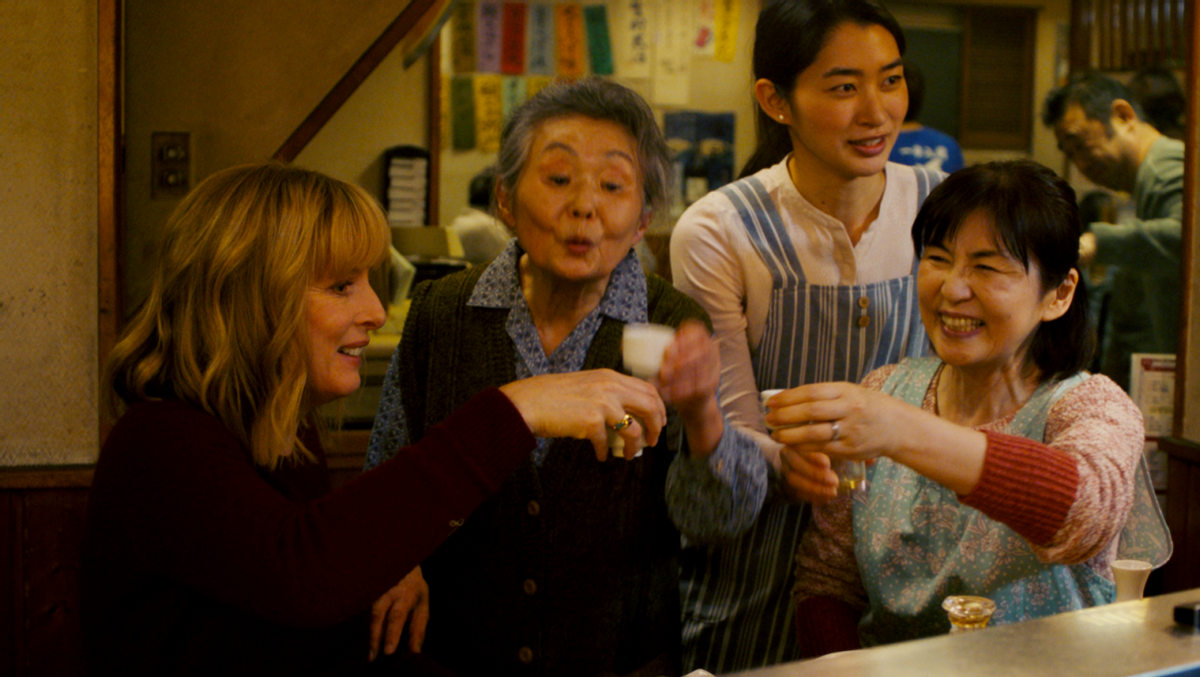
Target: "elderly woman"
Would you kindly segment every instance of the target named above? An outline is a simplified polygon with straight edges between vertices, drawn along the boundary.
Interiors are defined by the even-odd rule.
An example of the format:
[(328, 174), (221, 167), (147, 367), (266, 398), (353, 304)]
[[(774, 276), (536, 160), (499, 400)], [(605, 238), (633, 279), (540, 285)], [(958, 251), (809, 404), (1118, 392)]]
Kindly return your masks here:
[(951, 175), (930, 196), (914, 223), (913, 242), (920, 255), (917, 287), (921, 315), (937, 357), (911, 359), (870, 373), (861, 386), (842, 383), (812, 384), (781, 393), (770, 401), (769, 423), (793, 426), (774, 433), (789, 454), (820, 452), (834, 458), (875, 459), (867, 489), (819, 507), (798, 553), (798, 633), (807, 655), (945, 633), (950, 628), (942, 599), (955, 594), (982, 595), (997, 603), (993, 623), (1003, 624), (1111, 602), (1116, 594), (1110, 565), (1133, 507), (1144, 538), (1158, 536), (1160, 547), (1170, 546), (1153, 498), (1137, 490), (1144, 435), (1140, 413), (1127, 395), (1108, 378), (1083, 372), (1095, 345), (1077, 269), (1079, 225), (1072, 188), (1050, 170), (1029, 161), (976, 165)]
[[(671, 674), (677, 669), (679, 638), (678, 566), (679, 534), (669, 516), (665, 493), (710, 497), (691, 504), (682, 499), (673, 515), (683, 533), (709, 535), (716, 530), (738, 531), (753, 521), (760, 498), (731, 488), (752, 485), (765, 492), (766, 467), (751, 442), (726, 424), (717, 405), (718, 359), (700, 307), (659, 278), (645, 275), (632, 249), (642, 237), (654, 211), (665, 205), (670, 173), (669, 152), (647, 104), (631, 90), (606, 81), (591, 79), (546, 88), (513, 113), (503, 130), (496, 188), (497, 213), (517, 237), (491, 265), (453, 275), (416, 289), (402, 340), (391, 365), (369, 449), (368, 463), (377, 463), (411, 440), (417, 440), (478, 391), (531, 375), (622, 368), (621, 339), (624, 324), (648, 322), (680, 327), (654, 383), (672, 412), (663, 435), (637, 458), (627, 443), (624, 459), (600, 463), (575, 440), (542, 438), (533, 457), (422, 566), (432, 601), (424, 652), (463, 675), (529, 670), (542, 675)], [(637, 439), (641, 423), (635, 421), (622, 431)], [(618, 415), (608, 423), (624, 427)]]
[[(368, 669), (368, 618), (373, 602), (420, 562), (535, 449), (535, 435), (572, 436), (594, 440), (598, 453), (607, 453), (606, 422), (637, 411), (653, 439), (666, 412), (656, 391), (643, 381), (610, 372), (540, 376), (478, 392), (415, 444), (336, 492), (331, 492), (315, 408), (356, 390), (363, 350), (386, 315), (367, 279), (367, 270), (385, 259), (390, 237), (382, 211), (364, 190), (310, 171), (272, 163), (229, 169), (206, 178), (180, 204), (168, 221), (150, 295), (111, 353), (107, 374), (115, 408), (126, 408), (99, 454), (82, 551), (81, 615), (94, 674), (151, 675), (354, 675)], [(373, 664), (391, 674), (422, 669), (420, 658), (402, 654)]]

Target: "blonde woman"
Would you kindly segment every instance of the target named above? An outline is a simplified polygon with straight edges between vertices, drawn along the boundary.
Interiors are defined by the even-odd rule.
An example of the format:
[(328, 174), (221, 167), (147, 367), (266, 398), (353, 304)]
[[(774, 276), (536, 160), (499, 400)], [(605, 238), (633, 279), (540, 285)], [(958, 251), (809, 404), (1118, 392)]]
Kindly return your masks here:
[[(221, 171), (199, 184), (169, 218), (150, 296), (113, 351), (106, 373), (115, 408), (125, 410), (102, 449), (95, 476), (83, 549), (82, 615), (92, 668), (99, 674), (361, 674), (369, 665), (368, 617), (373, 603), (435, 548), (535, 448), (535, 436), (555, 435), (590, 439), (601, 458), (608, 452), (605, 424), (633, 411), (645, 422), (645, 435), (655, 440), (665, 418), (664, 406), (651, 385), (610, 371), (526, 379), (478, 393), (420, 441), (336, 492), (331, 492), (315, 408), (355, 391), (368, 332), (384, 322), (384, 310), (367, 282), (367, 271), (387, 255), (389, 235), (381, 210), (364, 190), (311, 171), (267, 163)], [(407, 652), (389, 659), (416, 673), (441, 671)]]

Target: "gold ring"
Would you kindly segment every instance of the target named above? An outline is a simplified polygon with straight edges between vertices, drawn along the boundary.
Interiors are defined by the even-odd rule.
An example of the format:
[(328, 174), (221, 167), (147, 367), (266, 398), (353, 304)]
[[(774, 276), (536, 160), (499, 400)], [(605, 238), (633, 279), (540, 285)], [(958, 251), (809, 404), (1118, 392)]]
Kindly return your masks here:
[(631, 414), (626, 414), (620, 421), (609, 426), (609, 429), (615, 432), (618, 432), (630, 426), (634, 420)]

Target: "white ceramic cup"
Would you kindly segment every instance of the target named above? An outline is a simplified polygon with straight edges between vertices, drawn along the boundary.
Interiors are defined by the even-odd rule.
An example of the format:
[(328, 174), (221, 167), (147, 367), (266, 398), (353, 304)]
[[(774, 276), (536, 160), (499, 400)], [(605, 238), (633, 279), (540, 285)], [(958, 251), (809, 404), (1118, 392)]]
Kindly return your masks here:
[(675, 338), (675, 329), (664, 325), (635, 323), (625, 325), (622, 340), (622, 354), (625, 365), (632, 375), (645, 380), (649, 380), (657, 376), (663, 360), (665, 351)]
[[(622, 338), (622, 354), (625, 365), (632, 375), (643, 380), (650, 380), (657, 376), (663, 360), (666, 349), (674, 339), (675, 329), (664, 325), (635, 323), (625, 325)], [(609, 429), (609, 444), (612, 455), (619, 458), (627, 458), (625, 454), (625, 441), (618, 433)], [(640, 457), (643, 451), (639, 448), (632, 458)]]
[[(760, 393), (760, 401), (762, 412), (764, 416), (770, 411), (766, 403), (770, 398), (779, 393), (784, 391), (784, 389), (771, 389), (769, 390), (765, 390)], [(766, 424), (764, 420), (768, 433), (774, 432), (774, 428), (770, 424)]]
[(1145, 585), (1153, 567), (1148, 561), (1122, 559), (1113, 561), (1111, 565), (1117, 590), (1115, 602), (1119, 602), (1142, 599)]

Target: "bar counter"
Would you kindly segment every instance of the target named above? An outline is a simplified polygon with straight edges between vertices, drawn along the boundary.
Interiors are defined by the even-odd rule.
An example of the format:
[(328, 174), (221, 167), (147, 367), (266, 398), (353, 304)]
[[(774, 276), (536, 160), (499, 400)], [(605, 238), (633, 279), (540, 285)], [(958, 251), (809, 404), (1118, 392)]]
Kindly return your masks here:
[(1176, 593), (1078, 611), (1025, 622), (830, 655), (811, 660), (738, 673), (744, 677), (917, 677), (961, 675), (965, 677), (1057, 677), (1078, 675), (1091, 677), (1168, 676), (1200, 676), (1200, 633), (1175, 624), (1173, 616), (1176, 604), (1200, 602), (1200, 588)]

